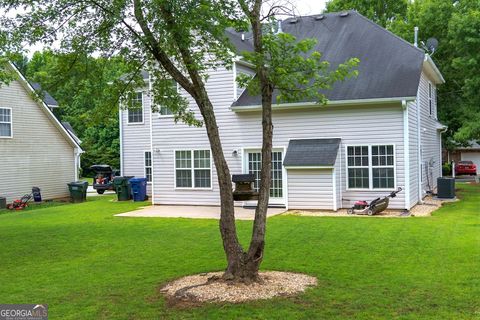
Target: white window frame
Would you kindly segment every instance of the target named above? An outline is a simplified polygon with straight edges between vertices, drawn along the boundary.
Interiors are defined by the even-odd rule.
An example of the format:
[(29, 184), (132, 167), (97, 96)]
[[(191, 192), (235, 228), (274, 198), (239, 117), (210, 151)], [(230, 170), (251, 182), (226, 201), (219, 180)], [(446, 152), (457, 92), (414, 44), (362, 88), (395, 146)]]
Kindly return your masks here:
[[(153, 180), (153, 152), (150, 150), (145, 150), (143, 154), (144, 155), (143, 159), (144, 169), (144, 173), (146, 179), (147, 177), (147, 184), (151, 184)], [(146, 163), (146, 158), (147, 153), (150, 153), (150, 166), (147, 166)], [(151, 172), (151, 179), (152, 180), (148, 181), (147, 172), (147, 168), (150, 168)]]
[[(141, 108), (142, 109), (135, 109), (135, 111), (141, 110), (142, 116), (142, 121), (140, 122), (130, 122), (130, 111), (134, 111), (133, 110), (127, 109), (127, 114), (126, 112), (127, 120), (127, 124), (130, 125), (143, 125), (145, 122), (144, 103), (145, 96), (145, 92), (143, 91), (136, 91), (135, 94), (141, 93), (140, 94), (142, 95)], [(130, 105), (132, 98), (130, 98), (127, 103)]]
[[(173, 150), (174, 172), (174, 179), (173, 183), (174, 187), (174, 190), (213, 190), (213, 180), (212, 153), (210, 148), (196, 148), (192, 149), (177, 149)], [(177, 187), (177, 176), (176, 155), (176, 151), (189, 151), (191, 158), (191, 165), (190, 169), (191, 171), (192, 187)], [(210, 157), (210, 168), (195, 168), (194, 161), (194, 151), (209, 151)], [(195, 169), (202, 170), (210, 169), (210, 187), (195, 187)], [(188, 168), (177, 168), (180, 170), (188, 170)]]
[[(158, 118), (173, 118), (174, 116), (173, 112), (172, 114), (170, 114), (162, 115), (161, 112), (161, 107), (163, 106), (160, 106), (160, 108), (157, 113), (158, 113)], [(175, 81), (176, 86), (177, 94), (180, 93), (180, 87), (178, 83), (176, 82)], [(178, 150), (181, 151), (187, 151), (185, 150)], [(172, 78), (171, 80), (173, 80)]]
[[(270, 201), (269, 204), (276, 205), (274, 204), (287, 205), (288, 197), (288, 180), (287, 171), (283, 163), (286, 153), (287, 147), (272, 147), (272, 152), (282, 152), (282, 197), (278, 198), (270, 197)], [(242, 174), (248, 174), (249, 170), (248, 162), (248, 158), (247, 154), (253, 152), (258, 153), (262, 153), (262, 147), (254, 146), (256, 147), (245, 147), (241, 148), (242, 158)]]
[[(347, 144), (344, 149), (345, 155), (346, 189), (348, 191), (392, 191), (397, 190), (397, 179), (398, 181), (396, 164), (397, 160), (396, 155), (396, 144), (392, 143), (375, 143), (373, 144)], [(387, 168), (392, 167), (391, 165), (387, 166), (373, 166), (372, 161), (372, 146), (389, 146), (393, 146), (393, 160), (394, 180), (394, 184), (393, 188), (373, 188), (373, 168)], [(353, 167), (348, 167), (348, 147), (357, 147), (359, 146), (368, 147), (368, 161), (369, 183), (369, 188), (349, 188), (349, 180), (348, 169)]]
[(433, 86), (431, 82), (429, 80), (428, 85), (428, 97), (429, 113), (430, 117), (434, 117), (434, 113), (433, 96)]
[(0, 123), (5, 124), (10, 124), (10, 136), (0, 136), (0, 139), (9, 139), (13, 138), (13, 109), (9, 107), (0, 107), (0, 109), (9, 110), (10, 112), (10, 122), (5, 122), (3, 121)]

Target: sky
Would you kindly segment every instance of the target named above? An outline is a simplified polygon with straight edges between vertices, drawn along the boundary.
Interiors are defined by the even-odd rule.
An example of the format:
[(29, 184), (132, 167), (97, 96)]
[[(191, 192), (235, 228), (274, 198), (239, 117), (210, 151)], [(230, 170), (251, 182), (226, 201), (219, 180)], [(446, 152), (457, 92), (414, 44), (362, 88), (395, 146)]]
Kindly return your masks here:
[[(321, 13), (325, 8), (327, 0), (287, 0), (295, 9), (295, 14), (303, 16), (304, 15), (311, 15)], [(37, 44), (30, 47), (28, 51), (29, 51), (28, 56), (31, 57), (35, 51), (40, 51), (45, 47), (41, 44)]]

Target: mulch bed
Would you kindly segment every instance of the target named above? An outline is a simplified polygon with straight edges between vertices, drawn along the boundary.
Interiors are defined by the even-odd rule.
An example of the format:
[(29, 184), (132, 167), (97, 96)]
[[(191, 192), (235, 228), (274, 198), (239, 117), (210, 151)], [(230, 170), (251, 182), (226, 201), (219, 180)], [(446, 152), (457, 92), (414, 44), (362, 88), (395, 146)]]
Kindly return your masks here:
[(304, 292), (308, 287), (317, 286), (317, 278), (303, 274), (287, 272), (271, 271), (259, 272), (261, 281), (248, 284), (226, 281), (221, 278), (222, 272), (205, 273), (184, 277), (173, 281), (163, 286), (160, 290), (167, 298), (171, 303), (194, 304), (209, 302), (223, 302), (238, 303), (255, 300), (269, 299), (280, 296), (290, 296)]

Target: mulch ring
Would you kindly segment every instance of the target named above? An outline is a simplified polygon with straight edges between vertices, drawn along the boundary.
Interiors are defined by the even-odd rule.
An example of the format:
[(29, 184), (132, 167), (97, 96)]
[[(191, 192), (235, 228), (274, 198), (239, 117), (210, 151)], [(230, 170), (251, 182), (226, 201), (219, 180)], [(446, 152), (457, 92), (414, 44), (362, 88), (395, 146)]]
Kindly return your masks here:
[(317, 286), (317, 278), (303, 274), (287, 272), (271, 271), (258, 272), (261, 281), (247, 284), (228, 281), (221, 279), (222, 272), (201, 273), (196, 275), (188, 276), (172, 281), (161, 288), (160, 292), (166, 296), (170, 305), (181, 306), (193, 306), (205, 303), (219, 302), (240, 303), (247, 301), (259, 300), (282, 296), (292, 296), (304, 292), (308, 287)]

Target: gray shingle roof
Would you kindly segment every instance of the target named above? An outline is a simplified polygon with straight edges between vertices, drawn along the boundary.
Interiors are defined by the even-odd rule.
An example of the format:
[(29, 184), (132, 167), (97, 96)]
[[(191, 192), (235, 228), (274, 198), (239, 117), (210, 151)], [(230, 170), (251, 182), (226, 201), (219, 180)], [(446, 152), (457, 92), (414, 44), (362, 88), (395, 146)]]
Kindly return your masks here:
[[(282, 21), (282, 31), (294, 35), (297, 39), (314, 38), (319, 41), (313, 50), (321, 52), (326, 60), (334, 67), (350, 58), (356, 57), (361, 60), (358, 68), (359, 77), (336, 83), (332, 89), (324, 92), (329, 100), (349, 100), (382, 98), (411, 97), (416, 96), (424, 57), (424, 52), (354, 11), (349, 11), (347, 16), (341, 17), (339, 13), (331, 13), (325, 14), (323, 19), (317, 20), (315, 16), (298, 17), (294, 24), (292, 18)], [(248, 106), (261, 104), (260, 96), (250, 96), (246, 89), (233, 106)], [(251, 35), (247, 33), (243, 42), (251, 42)], [(233, 41), (234, 45), (239, 42), (240, 33), (236, 33), (237, 40)], [(232, 30), (230, 34), (236, 34)], [(275, 92), (274, 101), (277, 97)]]
[(63, 121), (61, 123), (62, 125), (76, 142), (79, 144), (81, 144), (81, 141), (76, 134), (75, 130), (73, 128), (69, 122)]
[(308, 139), (290, 140), (284, 160), (284, 166), (333, 166), (335, 163), (341, 139), (336, 138), (332, 139)]
[(43, 90), (40, 84), (36, 82), (31, 82), (33, 83), (30, 83), (35, 92), (37, 92), (40, 96), (46, 105), (47, 104), (50, 108), (58, 107), (58, 103), (48, 92)]

